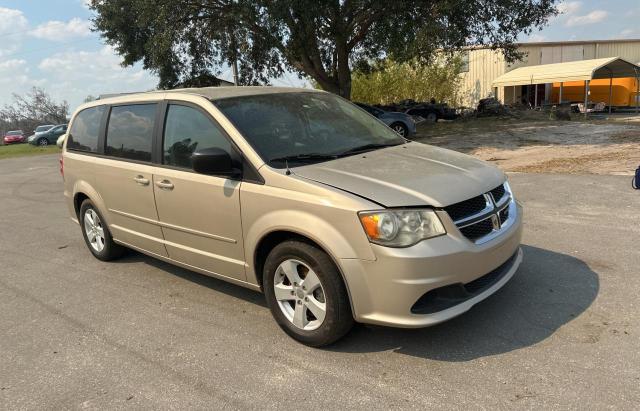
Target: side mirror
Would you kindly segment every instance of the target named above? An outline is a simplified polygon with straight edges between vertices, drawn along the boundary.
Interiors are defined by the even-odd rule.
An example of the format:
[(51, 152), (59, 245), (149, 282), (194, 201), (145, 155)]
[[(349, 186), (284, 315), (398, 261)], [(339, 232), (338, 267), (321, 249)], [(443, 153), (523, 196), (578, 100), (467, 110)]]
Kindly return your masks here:
[(194, 152), (191, 157), (193, 170), (199, 173), (209, 175), (214, 175), (232, 177), (240, 174), (240, 170), (234, 167), (234, 163), (230, 154), (226, 151), (220, 148), (206, 148)]
[(59, 136), (56, 142), (56, 144), (58, 147), (58, 148), (62, 149), (64, 144), (65, 139), (67, 135), (65, 134), (61, 134), (63, 135)]

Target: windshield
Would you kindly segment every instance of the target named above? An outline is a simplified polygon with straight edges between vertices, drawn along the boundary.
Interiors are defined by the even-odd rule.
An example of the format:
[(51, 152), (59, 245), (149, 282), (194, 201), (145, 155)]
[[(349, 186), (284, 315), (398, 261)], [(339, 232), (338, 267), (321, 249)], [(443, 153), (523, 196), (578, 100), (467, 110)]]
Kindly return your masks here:
[(317, 162), (387, 146), (401, 144), (406, 142), (392, 130), (364, 111), (346, 100), (332, 94), (324, 93), (300, 92), (245, 96), (217, 100), (213, 102), (244, 136), (265, 162), (276, 168), (284, 168), (287, 164)]
[(9, 131), (8, 130), (7, 135), (22, 135), (22, 131)]
[(46, 131), (52, 128), (54, 126), (46, 125), (44, 126), (39, 126), (34, 130), (37, 132), (41, 132)]

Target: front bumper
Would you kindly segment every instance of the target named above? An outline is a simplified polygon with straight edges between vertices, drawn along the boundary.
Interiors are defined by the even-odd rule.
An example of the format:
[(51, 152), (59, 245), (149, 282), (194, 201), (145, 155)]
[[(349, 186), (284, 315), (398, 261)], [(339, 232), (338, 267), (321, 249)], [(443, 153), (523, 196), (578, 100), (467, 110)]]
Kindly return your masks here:
[[(442, 211), (441, 219), (447, 230), (447, 235), (427, 240), (407, 248), (394, 248), (372, 245), (377, 260), (341, 259), (340, 264), (348, 286), (355, 319), (359, 322), (407, 328), (425, 327), (445, 321), (468, 311), (472, 306), (490, 296), (503, 286), (514, 275), (522, 260), (520, 245), (522, 233), (522, 208), (518, 204), (515, 222), (498, 236), (483, 244), (475, 244), (464, 237), (453, 224), (446, 214)], [(441, 311), (415, 309), (422, 297), (430, 291), (444, 289), (448, 286), (474, 284), (473, 291), (453, 303), (441, 305)], [(491, 281), (483, 281), (482, 276), (491, 277)]]

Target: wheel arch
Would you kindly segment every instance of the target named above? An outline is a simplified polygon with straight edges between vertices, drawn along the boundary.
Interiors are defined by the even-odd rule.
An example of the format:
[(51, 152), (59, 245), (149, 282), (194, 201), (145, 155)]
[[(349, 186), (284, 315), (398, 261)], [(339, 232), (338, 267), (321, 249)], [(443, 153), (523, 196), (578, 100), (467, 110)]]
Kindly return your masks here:
[(326, 253), (335, 265), (340, 275), (348, 295), (351, 310), (353, 315), (355, 316), (354, 306), (349, 285), (337, 258), (324, 246), (307, 235), (292, 229), (276, 229), (267, 233), (259, 239), (253, 252), (252, 264), (256, 280), (262, 292), (264, 292), (263, 287), (263, 277), (262, 273), (264, 268), (264, 264), (269, 253), (279, 244), (286, 241), (295, 240), (307, 243)]
[(99, 194), (88, 182), (81, 180), (74, 185), (73, 196), (73, 204), (75, 213), (79, 222), (80, 220), (79, 212), (82, 202), (89, 199), (99, 211), (108, 226), (108, 210), (102, 198)]

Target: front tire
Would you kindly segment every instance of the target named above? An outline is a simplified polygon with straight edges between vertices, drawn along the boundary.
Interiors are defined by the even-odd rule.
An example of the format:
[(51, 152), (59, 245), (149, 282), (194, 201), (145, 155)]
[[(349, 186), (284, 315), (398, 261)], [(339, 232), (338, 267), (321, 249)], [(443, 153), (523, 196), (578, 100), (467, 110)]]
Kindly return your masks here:
[(269, 254), (264, 265), (263, 284), (267, 303), (278, 325), (291, 337), (308, 346), (319, 347), (333, 343), (345, 335), (353, 326), (353, 318), (346, 288), (338, 269), (327, 254), (313, 245), (304, 242), (290, 240), (277, 245)]
[(123, 247), (115, 243), (107, 226), (104, 219), (97, 209), (89, 199), (85, 199), (81, 205), (79, 215), (80, 223), (84, 239), (87, 246), (93, 255), (98, 259), (104, 261), (108, 261), (116, 259), (122, 256), (125, 250)]
[(49, 143), (47, 139), (45, 138), (41, 138), (37, 141), (37, 145), (40, 146), (45, 146), (49, 145)]
[(403, 137), (408, 137), (409, 131), (408, 127), (404, 124), (400, 122), (394, 122), (396, 123), (392, 123), (390, 127), (398, 134)]

